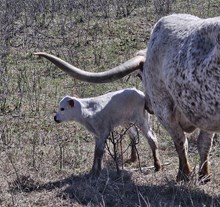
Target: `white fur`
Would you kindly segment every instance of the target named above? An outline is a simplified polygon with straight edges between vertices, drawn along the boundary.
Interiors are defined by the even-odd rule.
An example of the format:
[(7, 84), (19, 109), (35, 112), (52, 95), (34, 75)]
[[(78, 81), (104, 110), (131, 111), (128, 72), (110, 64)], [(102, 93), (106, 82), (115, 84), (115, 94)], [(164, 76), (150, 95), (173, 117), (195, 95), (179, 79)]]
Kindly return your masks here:
[(197, 128), (201, 129), (198, 138), (198, 149), (200, 157), (200, 177), (209, 180), (210, 176), (208, 161), (209, 157), (209, 153), (212, 145), (213, 132), (220, 132), (220, 43), (220, 17), (203, 19), (187, 14), (173, 14), (160, 19), (155, 25), (150, 38), (146, 55), (146, 60), (143, 69), (143, 81), (145, 88), (146, 103), (149, 109), (155, 113), (161, 123), (169, 133), (173, 139), (179, 156), (179, 171), (177, 176), (177, 180), (188, 179), (191, 173), (191, 170), (188, 161), (187, 149), (188, 145), (184, 132), (191, 132)]
[(78, 122), (88, 129), (89, 131), (95, 135), (96, 139), (96, 143), (94, 159), (93, 165), (92, 172), (97, 174), (101, 169), (101, 162), (104, 150), (105, 142), (108, 137), (110, 132), (116, 127), (120, 125), (124, 126), (133, 123), (137, 125), (140, 128), (147, 139), (153, 152), (155, 169), (159, 171), (160, 165), (157, 140), (152, 131), (148, 123), (148, 115), (145, 109), (145, 98), (144, 93), (134, 88), (131, 89), (126, 89), (108, 93), (97, 97), (85, 98), (78, 98), (74, 97), (66, 96), (60, 101), (60, 111), (56, 113), (56, 115), (54, 118), (56, 122), (73, 121)]

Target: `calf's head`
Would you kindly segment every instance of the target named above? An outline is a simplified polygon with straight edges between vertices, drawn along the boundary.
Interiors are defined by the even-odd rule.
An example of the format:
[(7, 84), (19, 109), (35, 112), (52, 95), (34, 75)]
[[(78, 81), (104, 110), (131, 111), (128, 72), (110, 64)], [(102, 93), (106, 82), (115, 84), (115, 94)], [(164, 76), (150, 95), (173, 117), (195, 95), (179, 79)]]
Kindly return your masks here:
[(75, 100), (71, 97), (70, 96), (66, 96), (63, 98), (62, 99), (59, 104), (59, 110), (54, 117), (55, 122), (60, 123), (65, 121), (69, 121), (74, 120), (74, 118), (76, 115), (76, 110), (77, 112), (76, 105), (76, 100)]

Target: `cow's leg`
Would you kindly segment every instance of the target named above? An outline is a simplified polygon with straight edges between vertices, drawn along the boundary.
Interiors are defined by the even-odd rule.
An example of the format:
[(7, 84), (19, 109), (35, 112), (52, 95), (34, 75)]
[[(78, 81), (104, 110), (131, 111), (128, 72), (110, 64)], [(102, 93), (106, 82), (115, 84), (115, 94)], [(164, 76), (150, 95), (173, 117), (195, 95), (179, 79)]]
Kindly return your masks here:
[(146, 137), (152, 151), (153, 155), (155, 171), (159, 171), (161, 168), (161, 163), (159, 158), (159, 154), (157, 138), (151, 129), (148, 123), (148, 121), (147, 117), (143, 120), (143, 124), (138, 125), (138, 126), (142, 131), (145, 137)]
[(176, 180), (179, 181), (183, 180), (188, 181), (191, 173), (190, 167), (188, 161), (188, 141), (183, 131), (179, 125), (174, 123), (168, 123), (173, 125), (169, 126), (171, 127), (167, 127), (167, 129), (172, 138), (174, 142), (175, 147), (177, 151), (179, 159), (179, 168)]
[(209, 132), (203, 131), (201, 130), (198, 137), (197, 142), (197, 146), (200, 158), (199, 175), (199, 179), (200, 177), (201, 181), (205, 182), (209, 181), (211, 176), (209, 168), (209, 155), (212, 145), (214, 134)]
[(176, 136), (172, 136), (174, 141), (175, 147), (177, 151), (179, 158), (179, 168), (176, 180), (178, 181), (185, 180), (183, 181), (188, 181), (191, 174), (191, 170), (188, 161), (188, 154), (187, 156), (188, 150), (188, 141), (184, 134), (179, 136), (178, 135), (178, 139)]
[(108, 138), (109, 133), (104, 133), (102, 136), (98, 137), (96, 137), (95, 147), (94, 156), (93, 164), (92, 169), (90, 173), (95, 176), (98, 176), (100, 174), (102, 167), (102, 162), (104, 151), (106, 139)]
[(168, 131), (174, 142), (175, 147), (177, 151), (179, 159), (179, 168), (177, 176), (177, 181), (185, 180), (185, 181), (189, 180), (189, 177), (191, 173), (190, 167), (188, 161), (188, 154), (187, 156), (188, 150), (188, 141), (179, 123), (178, 115), (175, 110), (172, 104), (173, 103), (166, 99), (165, 98), (165, 102), (160, 103), (164, 105), (157, 105), (155, 111), (156, 114), (160, 122), (165, 128)]

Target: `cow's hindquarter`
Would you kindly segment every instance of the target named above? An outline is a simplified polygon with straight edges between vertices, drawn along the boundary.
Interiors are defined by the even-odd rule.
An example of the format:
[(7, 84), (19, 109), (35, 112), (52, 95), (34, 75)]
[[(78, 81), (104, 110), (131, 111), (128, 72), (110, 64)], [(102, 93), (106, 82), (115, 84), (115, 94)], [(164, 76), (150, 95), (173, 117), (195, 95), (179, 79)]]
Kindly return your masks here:
[(188, 147), (188, 143), (184, 133), (179, 123), (175, 107), (175, 103), (169, 89), (166, 84), (167, 73), (169, 74), (170, 69), (167, 64), (170, 61), (174, 61), (175, 55), (179, 48), (178, 41), (179, 41), (178, 37), (172, 36), (174, 34), (170, 32), (169, 25), (159, 22), (154, 29), (149, 43), (146, 61), (144, 67), (144, 73), (143, 71), (144, 79), (145, 93), (149, 100), (153, 110), (158, 119), (160, 123), (164, 126), (171, 136), (174, 142), (179, 158), (179, 171), (177, 176), (177, 180), (187, 180), (190, 174), (191, 174), (190, 167), (188, 163), (187, 153)]
[(175, 109), (174, 104), (168, 94), (162, 97), (161, 95), (159, 101), (156, 106), (154, 105), (153, 104), (154, 112), (158, 118), (158, 120), (165, 128), (173, 139), (179, 158), (179, 169), (178, 173), (177, 178), (178, 181), (183, 180), (188, 180), (189, 176), (190, 176), (191, 172), (188, 160), (188, 154), (187, 156), (188, 150), (188, 142), (183, 130), (181, 126), (180, 125), (178, 117), (176, 117), (176, 113), (177, 114)]
[[(162, 71), (166, 73), (165, 77), (167, 82), (166, 85), (172, 95), (175, 102), (181, 111), (193, 125), (203, 130), (217, 132), (215, 131), (220, 131), (220, 84), (219, 80), (220, 62), (220, 45), (216, 40), (220, 27), (220, 19), (210, 20), (198, 20), (188, 26), (192, 31), (181, 40), (181, 38), (179, 39), (180, 47), (178, 48), (175, 47), (176, 52), (176, 56), (173, 56), (167, 63), (167, 68)], [(206, 21), (210, 21), (208, 25)]]

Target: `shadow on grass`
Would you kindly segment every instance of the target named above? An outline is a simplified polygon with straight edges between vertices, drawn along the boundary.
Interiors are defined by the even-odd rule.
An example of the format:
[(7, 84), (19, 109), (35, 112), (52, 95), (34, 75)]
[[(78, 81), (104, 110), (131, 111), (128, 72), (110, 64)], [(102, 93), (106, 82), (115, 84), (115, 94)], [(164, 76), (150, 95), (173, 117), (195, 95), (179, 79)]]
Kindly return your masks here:
[(167, 206), (202, 207), (207, 206), (212, 207), (216, 207), (220, 206), (220, 196), (215, 197), (207, 194), (196, 186), (192, 186), (176, 184), (174, 181), (168, 181), (164, 184), (149, 184), (152, 182), (146, 183), (143, 179), (143, 185), (140, 178), (138, 182), (131, 180), (131, 173), (122, 170), (120, 176), (114, 171), (103, 170), (100, 177), (91, 179), (88, 175), (72, 175), (64, 179), (42, 184), (37, 183), (32, 179), (28, 177), (22, 177), (18, 182), (17, 180), (10, 184), (10, 191), (17, 192), (24, 192), (29, 193), (35, 191), (47, 191), (58, 190), (57, 196), (62, 199), (67, 199), (75, 203), (77, 203), (83, 206), (124, 206), (128, 207), (139, 206), (153, 206), (157, 207), (162, 206)]

